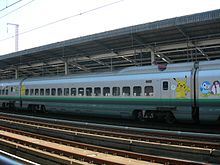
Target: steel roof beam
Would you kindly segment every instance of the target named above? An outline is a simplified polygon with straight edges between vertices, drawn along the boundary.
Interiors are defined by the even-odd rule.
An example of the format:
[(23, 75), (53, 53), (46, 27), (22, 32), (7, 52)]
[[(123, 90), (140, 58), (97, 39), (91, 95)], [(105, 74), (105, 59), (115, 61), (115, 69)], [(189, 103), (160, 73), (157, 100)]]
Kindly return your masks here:
[[(81, 65), (76, 62), (76, 58), (62, 58), (64, 57), (61, 58), (58, 60), (52, 62), (54, 65), (57, 61), (61, 61), (64, 65), (64, 71), (65, 69), (65, 64), (66, 62), (67, 64), (68, 62), (68, 66), (66, 65), (67, 68), (69, 66), (70, 65), (71, 65), (78, 68), (79, 69), (83, 70), (87, 72), (90, 72), (90, 70), (84, 66)], [(68, 70), (70, 69), (68, 68), (68, 69), (66, 68)]]
[(110, 68), (112, 67), (108, 64), (104, 62), (103, 62), (100, 60), (89, 57), (88, 56), (89, 59), (96, 62), (101, 65), (106, 66)]
[(205, 57), (206, 57), (207, 60), (210, 60), (207, 54), (205, 54), (203, 50), (202, 50), (198, 47), (196, 45), (196, 49)]
[(143, 45), (143, 46), (146, 50), (150, 50), (152, 52), (164, 61), (168, 63), (172, 63), (172, 60), (170, 58), (159, 52), (157, 52), (156, 48), (152, 46), (149, 44), (147, 45), (149, 46), (144, 46), (146, 45), (142, 39), (136, 35), (133, 35), (134, 39), (139, 43), (142, 45)]
[(128, 58), (123, 55), (120, 55), (118, 52), (111, 48), (108, 48), (110, 47), (98, 41), (95, 41), (95, 43), (101, 46), (106, 50), (111, 53), (114, 53), (115, 55), (120, 57), (131, 63), (134, 63), (136, 65), (138, 64), (133, 60)]
[(73, 66), (78, 68), (79, 69), (87, 72), (91, 72), (90, 69), (87, 68), (82, 65), (81, 65), (76, 62), (71, 61), (71, 62), (68, 63)]
[[(185, 42), (174, 44), (161, 45), (156, 47), (156, 50), (159, 51), (173, 50), (177, 49), (190, 48), (195, 47), (194, 43), (193, 45), (191, 41), (188, 42)], [(201, 47), (201, 46), (204, 47), (206, 46), (207, 48), (207, 46), (216, 45), (216, 47), (219, 47), (220, 43), (220, 39), (210, 39), (206, 40), (194, 41), (195, 44), (196, 42), (196, 46)]]
[[(210, 60), (207, 54), (203, 53), (205, 52), (201, 50), (195, 43), (195, 41), (191, 42), (191, 43), (195, 48), (197, 50), (205, 57), (206, 57), (207, 60)], [(178, 30), (187, 40), (188, 43), (190, 36), (185, 33), (180, 27), (176, 26), (175, 26)]]

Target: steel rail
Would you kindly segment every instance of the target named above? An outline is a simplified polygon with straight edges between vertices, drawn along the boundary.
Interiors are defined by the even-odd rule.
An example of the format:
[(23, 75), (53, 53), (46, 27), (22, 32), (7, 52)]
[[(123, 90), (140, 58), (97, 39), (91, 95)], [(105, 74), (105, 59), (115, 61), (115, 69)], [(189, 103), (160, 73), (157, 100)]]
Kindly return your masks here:
[(199, 138), (200, 140), (204, 140), (202, 139), (206, 140), (204, 141), (211, 140), (220, 142), (220, 134), (200, 133), (193, 132), (177, 131), (166, 130), (154, 129), (140, 128), (124, 126), (119, 126), (107, 124), (101, 124), (85, 122), (74, 121), (70, 121), (59, 119), (55, 119), (47, 118), (32, 116), (23, 115), (13, 114), (13, 115), (6, 113), (0, 112), (0, 116), (7, 116), (15, 118), (25, 119), (35, 121), (43, 121), (49, 123), (58, 123), (64, 125), (75, 125), (83, 127), (87, 127), (105, 129), (114, 129), (114, 131), (118, 130), (118, 132), (126, 132), (128, 131), (145, 135), (153, 135), (160, 136), (164, 134), (167, 136), (169, 135), (171, 137), (179, 137)]
[[(106, 153), (113, 155), (121, 156), (123, 157), (135, 159), (145, 161), (156, 163), (170, 164), (171, 165), (180, 164), (184, 165), (187, 164), (191, 165), (206, 164), (206, 163), (184, 160), (171, 158), (161, 157), (150, 155), (137, 153), (126, 151), (119, 150), (103, 147), (92, 145), (85, 144), (71, 141), (55, 138), (37, 134), (30, 133), (18, 130), (8, 128), (0, 126), (0, 130), (2, 130), (13, 133), (30, 137), (47, 141), (51, 141), (56, 143), (75, 147), (99, 152)], [(79, 160), (83, 160), (87, 162), (91, 162), (101, 164), (112, 164), (112, 162), (111, 162), (107, 160), (101, 160), (97, 158), (91, 157), (86, 157), (83, 155), (78, 153), (74, 153), (57, 149), (39, 144), (33, 143), (20, 139), (15, 139), (6, 135), (2, 135), (1, 138), (21, 144), (22, 144), (46, 151), (69, 157), (73, 157), (78, 159)], [(116, 164), (117, 165), (117, 163), (113, 163)]]
[[(83, 128), (68, 126), (58, 124), (54, 124), (36, 121), (32, 121), (21, 119), (17, 119), (10, 117), (6, 117), (0, 116), (0, 120), (2, 119), (7, 120), (10, 122), (14, 121), (19, 123), (23, 123), (30, 124), (36, 127), (43, 126), (43, 127), (54, 128), (62, 130), (66, 130), (75, 132), (79, 132), (93, 134), (105, 136), (115, 137), (126, 138), (124, 139), (143, 141), (151, 142), (162, 143), (173, 145), (177, 145), (195, 147), (205, 148), (214, 149), (220, 149), (220, 143), (218, 142), (209, 142), (198, 137), (192, 136), (194, 137), (189, 137), (192, 139), (180, 139), (180, 137), (176, 137), (170, 136), (165, 134), (165, 132), (162, 134), (154, 134), (149, 133), (144, 135), (140, 135), (128, 133), (117, 132), (113, 132), (113, 128), (111, 131), (107, 130), (99, 130), (88, 128)], [(183, 137), (181, 138), (185, 138), (187, 137)], [(197, 140), (200, 139), (199, 141)]]

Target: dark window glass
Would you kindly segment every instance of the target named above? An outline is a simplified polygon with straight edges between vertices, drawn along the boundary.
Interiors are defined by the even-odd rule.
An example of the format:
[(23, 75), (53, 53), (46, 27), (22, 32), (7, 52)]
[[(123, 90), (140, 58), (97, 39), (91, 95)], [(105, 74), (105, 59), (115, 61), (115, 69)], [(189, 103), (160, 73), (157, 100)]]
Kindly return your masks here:
[(65, 96), (69, 96), (69, 88), (64, 88), (64, 94)]
[(35, 95), (39, 95), (39, 89), (35, 89)]
[(44, 89), (40, 89), (40, 95), (43, 96), (44, 94)]
[(76, 96), (76, 88), (71, 88), (71, 96)]
[(163, 90), (168, 90), (168, 81), (164, 81), (163, 84)]
[(103, 96), (110, 96), (110, 88), (108, 87), (104, 87), (103, 90)]
[(100, 96), (101, 94), (101, 88), (100, 87), (96, 87), (95, 86), (94, 91), (95, 96)]
[(62, 88), (58, 88), (57, 92), (58, 94), (58, 96), (62, 96)]
[(141, 96), (142, 90), (141, 86), (137, 86), (133, 87), (133, 96)]
[(92, 96), (92, 89), (93, 88), (90, 87), (86, 88), (86, 96)]
[(56, 94), (56, 89), (54, 88), (52, 88), (51, 93), (52, 96), (55, 96)]
[(34, 95), (34, 89), (30, 89), (30, 95)]
[(115, 96), (119, 96), (120, 94), (120, 87), (113, 87), (112, 90), (112, 95)]
[(153, 86), (145, 86), (144, 93), (145, 96), (153, 96), (154, 94)]
[(29, 89), (26, 89), (25, 91), (25, 95), (29, 95)]
[(84, 96), (84, 88), (78, 88), (78, 95), (80, 96)]
[(48, 87), (45, 92), (46, 96), (49, 96), (50, 94), (50, 89)]
[(130, 87), (124, 87), (123, 86), (122, 91), (123, 96), (130, 96)]

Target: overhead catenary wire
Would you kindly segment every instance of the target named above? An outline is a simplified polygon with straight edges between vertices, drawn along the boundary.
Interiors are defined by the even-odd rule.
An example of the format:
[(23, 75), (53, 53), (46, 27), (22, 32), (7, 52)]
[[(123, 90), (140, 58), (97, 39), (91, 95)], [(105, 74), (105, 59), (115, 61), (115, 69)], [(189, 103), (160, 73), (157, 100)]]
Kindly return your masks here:
[(10, 7), (11, 7), (16, 4), (24, 0), (19, 0), (9, 5), (6, 4), (6, 7), (2, 9), (0, 9), (0, 13), (1, 12), (9, 8)]
[[(117, 0), (119, 1), (115, 1), (111, 3), (105, 4), (101, 6), (96, 7), (92, 9), (84, 11), (85, 12), (81, 12), (77, 14), (66, 17), (55, 21), (51, 22), (48, 23), (34, 28), (26, 31), (24, 31), (18, 34), (20, 35), (28, 33), (36, 30), (41, 29), (48, 26), (64, 21), (72, 18), (86, 14), (100, 9), (116, 4), (121, 2), (124, 0)], [(13, 37), (14, 36), (11, 36), (0, 40), (0, 42), (7, 40)], [(35, 1), (33, 0), (30, 2)], [(0, 19), (2, 18), (1, 16)]]
[[(25, 4), (15, 9), (0, 17), (0, 19), (1, 19), (16, 11), (28, 5), (34, 1), (36, 0), (30, 0), (32, 1), (28, 2)], [(10, 36), (10, 38), (11, 38), (11, 37)]]

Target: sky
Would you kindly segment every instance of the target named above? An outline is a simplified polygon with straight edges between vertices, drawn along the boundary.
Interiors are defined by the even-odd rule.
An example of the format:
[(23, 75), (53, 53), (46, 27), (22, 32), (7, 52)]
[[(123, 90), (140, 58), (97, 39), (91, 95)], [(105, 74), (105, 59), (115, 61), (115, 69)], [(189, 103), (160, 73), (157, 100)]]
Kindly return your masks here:
[(18, 43), (19, 51), (48, 44), (79, 37), (102, 32), (135, 25), (145, 23), (181, 16), (213, 10), (220, 8), (220, 0), (140, 0), (0, 0), (0, 55), (4, 55), (10, 53), (15, 52), (15, 32), (16, 26), (12, 25), (7, 25), (7, 23), (18, 24), (19, 26), (19, 39)]

